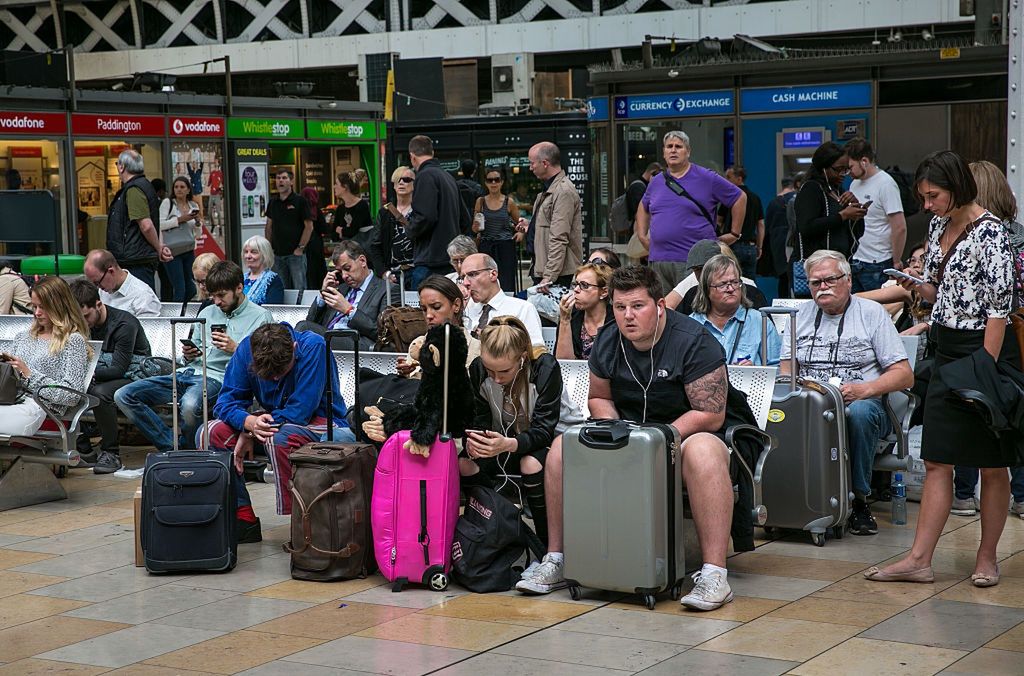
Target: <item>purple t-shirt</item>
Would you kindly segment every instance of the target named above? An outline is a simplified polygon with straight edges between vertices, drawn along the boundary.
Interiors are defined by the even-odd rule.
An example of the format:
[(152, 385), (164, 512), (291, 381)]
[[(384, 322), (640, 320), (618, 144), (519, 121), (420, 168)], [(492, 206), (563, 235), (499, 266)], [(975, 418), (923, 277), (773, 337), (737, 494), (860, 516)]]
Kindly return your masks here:
[[(697, 241), (716, 238), (715, 228), (690, 199), (676, 194), (666, 183), (664, 173), (653, 176), (642, 199), (642, 204), (650, 214), (650, 261), (685, 262), (690, 249)], [(686, 174), (680, 179), (676, 179), (713, 217), (719, 205), (730, 208), (743, 193), (739, 188), (714, 172), (692, 163)]]

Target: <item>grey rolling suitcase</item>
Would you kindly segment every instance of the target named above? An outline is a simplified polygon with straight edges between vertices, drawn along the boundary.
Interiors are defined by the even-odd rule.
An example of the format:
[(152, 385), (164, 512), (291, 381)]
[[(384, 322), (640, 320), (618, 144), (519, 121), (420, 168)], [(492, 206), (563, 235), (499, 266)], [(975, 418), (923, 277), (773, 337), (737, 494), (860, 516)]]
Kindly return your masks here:
[(576, 425), (565, 432), (563, 439), (564, 540), (565, 572), (572, 598), (579, 599), (581, 585), (604, 590), (640, 594), (649, 610), (654, 608), (656, 594), (670, 589), (674, 600), (680, 598), (684, 573), (682, 484), (679, 463), (679, 434), (672, 426), (657, 424), (637, 424), (625, 421), (600, 420)]
[(795, 324), (797, 310), (793, 308), (761, 308), (767, 324), (772, 314), (789, 314), (789, 336), (791, 356), (791, 375), (781, 375), (777, 378), (766, 431), (777, 439), (777, 446), (765, 463), (762, 476), (763, 503), (767, 509), (766, 530), (777, 528), (809, 531), (815, 545), (824, 546), (827, 531), (837, 538), (843, 536), (851, 509), (852, 489), (843, 397), (837, 386), (797, 377)]

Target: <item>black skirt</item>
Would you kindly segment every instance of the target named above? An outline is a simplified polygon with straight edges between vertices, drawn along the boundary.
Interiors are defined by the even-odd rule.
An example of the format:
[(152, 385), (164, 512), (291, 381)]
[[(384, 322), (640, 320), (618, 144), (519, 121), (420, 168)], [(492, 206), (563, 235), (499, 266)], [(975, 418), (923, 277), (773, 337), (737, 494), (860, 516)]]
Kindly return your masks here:
[[(936, 342), (936, 352), (930, 381), (927, 389), (921, 445), (921, 459), (938, 463), (976, 468), (990, 468), (1007, 467), (1017, 463), (1002, 447), (999, 440), (979, 416), (955, 403), (955, 395), (941, 378), (942, 366), (983, 348), (984, 330), (959, 330), (933, 324), (930, 331)], [(1020, 355), (1013, 330), (1008, 325), (998, 359), (1020, 367)]]

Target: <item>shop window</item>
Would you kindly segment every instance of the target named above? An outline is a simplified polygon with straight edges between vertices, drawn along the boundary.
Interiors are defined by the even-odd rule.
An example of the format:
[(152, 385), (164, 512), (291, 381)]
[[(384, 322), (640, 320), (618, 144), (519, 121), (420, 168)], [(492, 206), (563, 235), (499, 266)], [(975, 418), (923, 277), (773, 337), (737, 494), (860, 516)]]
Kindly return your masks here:
[[(49, 190), (57, 203), (57, 218), (63, 229), (63, 224), (66, 219), (66, 207), (63, 199), (61, 177), (61, 160), (58, 142), (43, 140), (33, 140), (17, 141), (0, 141), (0, 189), (7, 190), (17, 189), (24, 190)], [(44, 255), (53, 251), (50, 233), (40, 233), (40, 239), (47, 240), (37, 243), (14, 243), (6, 244), (0, 241), (0, 255), (11, 256)]]

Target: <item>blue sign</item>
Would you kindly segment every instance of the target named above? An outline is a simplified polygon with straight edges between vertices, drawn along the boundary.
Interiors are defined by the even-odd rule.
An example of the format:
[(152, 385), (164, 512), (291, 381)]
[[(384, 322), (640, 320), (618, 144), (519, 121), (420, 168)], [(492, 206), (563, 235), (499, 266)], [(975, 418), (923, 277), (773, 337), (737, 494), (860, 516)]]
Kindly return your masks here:
[(824, 133), (820, 131), (798, 131), (794, 132), (783, 132), (783, 148), (787, 149), (808, 148), (817, 148), (823, 142)]
[(870, 107), (872, 99), (871, 83), (867, 82), (768, 88), (742, 89), (740, 95), (740, 109), (742, 113), (777, 112)]
[(731, 90), (636, 96), (620, 96), (615, 98), (615, 118), (620, 119), (637, 119), (698, 116), (732, 114), (734, 110), (734, 96)]
[(607, 121), (609, 118), (609, 106), (607, 97), (595, 97), (587, 99), (587, 116), (588, 122)]

